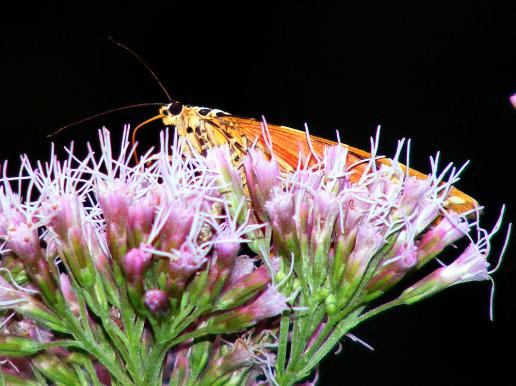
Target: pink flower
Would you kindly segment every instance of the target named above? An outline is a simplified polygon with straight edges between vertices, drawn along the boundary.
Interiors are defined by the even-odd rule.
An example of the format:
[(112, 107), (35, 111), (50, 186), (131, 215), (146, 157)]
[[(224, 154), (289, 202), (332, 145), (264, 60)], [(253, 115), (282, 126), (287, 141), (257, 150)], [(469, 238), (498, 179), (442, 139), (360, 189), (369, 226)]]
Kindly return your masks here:
[(129, 209), (132, 205), (133, 195), (131, 188), (128, 184), (116, 177), (113, 181), (99, 183), (97, 188), (99, 205), (106, 223), (115, 223), (121, 228), (125, 227), (129, 213)]
[(82, 205), (78, 196), (71, 193), (58, 196), (49, 200), (45, 207), (46, 208), (45, 215), (48, 216), (49, 226), (59, 237), (64, 242), (68, 242), (71, 236), (81, 233), (82, 221)]
[(159, 204), (160, 198), (158, 192), (147, 192), (144, 197), (135, 198), (129, 208), (127, 222), (129, 241), (133, 247), (138, 245), (148, 239), (155, 219), (157, 209)]
[(186, 280), (191, 274), (200, 269), (207, 259), (200, 251), (195, 249), (190, 243), (185, 243), (177, 250), (175, 250), (169, 260), (169, 265), (170, 273), (172, 278), (181, 278)]
[(260, 296), (249, 305), (242, 307), (239, 311), (240, 313), (249, 315), (253, 320), (255, 322), (275, 316), (281, 313), (287, 309), (286, 297), (273, 287), (270, 287), (263, 292)]
[(238, 339), (229, 350), (224, 350), (227, 352), (220, 357), (209, 362), (207, 368), (203, 374), (202, 374), (197, 383), (204, 385), (210, 385), (214, 384), (219, 380), (224, 378), (226, 374), (230, 374), (242, 368), (250, 367), (251, 365), (255, 363), (254, 354), (244, 341), (240, 339)]
[(21, 259), (27, 262), (35, 267), (36, 261), (42, 256), (39, 237), (37, 232), (37, 228), (24, 222), (21, 222), (16, 225), (10, 225), (7, 229), (7, 234), (6, 236), (8, 248), (12, 249)]
[(265, 204), (269, 199), (274, 188), (279, 185), (280, 172), (278, 164), (275, 158), (267, 160), (262, 152), (250, 149), (244, 160), (244, 162), (247, 184), (249, 190), (249, 194), (256, 212), (257, 212), (262, 221), (267, 221), (268, 219), (267, 213), (265, 209)]
[(271, 275), (267, 266), (263, 264), (261, 267), (232, 281), (228, 280), (228, 284), (215, 304), (215, 309), (219, 310), (228, 309), (239, 306), (253, 297), (268, 284), (271, 282)]
[(416, 207), (420, 205), (422, 199), (430, 193), (432, 180), (430, 179), (422, 180), (418, 178), (412, 176), (404, 179), (403, 185), (403, 191), (399, 200), (398, 206), (400, 211), (406, 216), (412, 213)]
[(489, 273), (493, 273), (489, 269), (490, 264), (487, 260), (488, 253), (490, 248), (489, 241), (492, 235), (497, 231), (501, 218), (498, 223), (490, 233), (485, 232), (476, 243), (471, 243), (461, 255), (453, 262), (436, 270), (407, 289), (399, 297), (407, 304), (413, 303), (429, 296), (450, 286), (465, 282), (489, 280)]
[(345, 278), (348, 283), (353, 284), (360, 280), (373, 256), (378, 252), (385, 242), (382, 234), (379, 228), (367, 223), (358, 226), (355, 246), (347, 261)]
[(489, 276), (488, 270), (490, 265), (488, 261), (485, 251), (481, 251), (476, 244), (470, 244), (468, 248), (451, 264), (441, 269), (440, 276), (443, 281), (449, 285), (457, 284), (463, 282), (488, 280)]
[(190, 200), (183, 198), (178, 198), (162, 204), (167, 215), (166, 220), (159, 234), (159, 248), (165, 251), (169, 251), (181, 248), (187, 237), (191, 231), (195, 216), (198, 214), (194, 203)]
[(283, 312), (288, 308), (286, 297), (273, 287), (269, 287), (256, 298), (247, 305), (244, 305), (234, 310), (228, 311), (214, 316), (208, 320), (208, 330), (212, 333), (227, 331), (236, 332), (253, 325), (262, 320), (270, 318)]
[(512, 95), (511, 95), (509, 99), (511, 104), (512, 104), (512, 105), (516, 110), (516, 93)]
[(448, 212), (446, 216), (442, 218), (440, 222), (431, 229), (426, 232), (418, 244), (418, 267), (419, 267), (425, 264), (442, 251), (446, 247), (469, 233), (470, 226), (465, 218), (453, 212)]

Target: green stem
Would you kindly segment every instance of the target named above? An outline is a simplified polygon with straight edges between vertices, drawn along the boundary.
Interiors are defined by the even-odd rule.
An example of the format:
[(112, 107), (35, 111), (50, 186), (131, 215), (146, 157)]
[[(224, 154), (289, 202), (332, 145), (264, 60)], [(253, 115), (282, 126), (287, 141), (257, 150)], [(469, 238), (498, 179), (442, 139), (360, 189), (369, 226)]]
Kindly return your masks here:
[(175, 346), (188, 340), (198, 338), (209, 333), (209, 331), (205, 329), (198, 329), (179, 336), (174, 339), (174, 335), (170, 340), (155, 344), (151, 350), (148, 357), (148, 365), (145, 372), (144, 379), (144, 385), (157, 385), (161, 386), (161, 383), (158, 379), (161, 368), (161, 364), (163, 361), (165, 356), (170, 349)]
[(74, 364), (73, 367), (74, 369), (81, 386), (89, 386), (88, 383), (88, 382), (84, 374), (83, 370), (80, 365)]
[(276, 365), (276, 372), (280, 378), (285, 369), (286, 356), (288, 341), (288, 337), (290, 321), (290, 318), (288, 314), (281, 316), (280, 327), (279, 342), (277, 358)]
[(305, 348), (310, 338), (319, 324), (320, 324), (325, 315), (325, 309), (324, 305), (319, 305), (317, 300), (310, 305), (308, 314), (300, 318), (294, 320), (294, 325), (295, 329), (292, 331), (297, 333), (292, 335), (291, 346), (291, 351), (288, 365), (287, 366), (287, 372), (296, 367), (299, 361), (303, 360)]
[(365, 272), (362, 277), (358, 286), (353, 292), (346, 303), (344, 308), (347, 309), (351, 307), (358, 306), (361, 299), (362, 292), (367, 285), (374, 274), (381, 260), (390, 250), (394, 245), (398, 237), (399, 233), (397, 233), (392, 235), (387, 239), (387, 243), (373, 256), (368, 264), (367, 268)]
[(403, 302), (399, 299), (395, 299), (375, 308), (363, 314), (356, 318), (356, 320), (357, 324), (361, 323), (366, 320), (382, 312), (392, 308), (403, 304)]
[(102, 386), (99, 380), (96, 372), (93, 365), (92, 361), (89, 359), (85, 361), (84, 366), (89, 376), (93, 383), (93, 386)]
[(143, 344), (142, 339), (145, 320), (136, 316), (136, 320), (134, 324), (134, 328), (127, 332), (129, 340), (129, 344), (128, 348), (129, 352), (129, 361), (131, 365), (132, 370), (134, 373), (133, 377), (136, 384), (141, 384), (143, 381), (143, 368), (142, 353), (146, 350), (146, 346)]
[(161, 385), (161, 382), (158, 383), (157, 379), (159, 376), (164, 358), (168, 351), (170, 347), (166, 342), (160, 343), (157, 342), (152, 348), (149, 353), (148, 357), (148, 361), (145, 372), (143, 378), (143, 385), (155, 386)]
[(44, 350), (55, 347), (74, 347), (82, 349), (84, 348), (82, 343), (75, 340), (57, 340), (41, 345), (41, 349)]
[[(142, 353), (146, 348), (142, 343), (142, 339), (144, 324), (144, 320), (137, 315), (136, 311), (127, 296), (125, 279), (119, 271), (116, 276), (115, 281), (122, 290), (118, 290), (120, 307), (119, 307), (121, 319), (123, 326), (123, 332), (115, 325), (112, 326), (112, 331), (116, 333), (120, 330), (124, 337), (123, 343), (127, 352), (126, 359), (127, 368), (136, 384), (142, 384), (143, 380), (143, 368)], [(110, 317), (108, 322), (113, 323)]]
[[(105, 350), (107, 346), (99, 346), (98, 342), (94, 339), (91, 329), (85, 331), (80, 327), (84, 327), (84, 323), (80, 324), (75, 318), (75, 317), (69, 310), (65, 309), (60, 315), (66, 323), (69, 330), (76, 340), (78, 340), (82, 345), (83, 349), (93, 356), (119, 381), (124, 385), (130, 386), (133, 385), (133, 381), (124, 373), (116, 362), (116, 358), (114, 352), (106, 352)], [(113, 355), (113, 359), (108, 356)]]
[(314, 351), (318, 349), (320, 345), (324, 342), (328, 335), (333, 329), (338, 319), (330, 317), (322, 329), (319, 333), (317, 337), (308, 350), (303, 353), (303, 357), (308, 358), (314, 353)]
[(326, 340), (314, 354), (310, 357), (307, 356), (306, 364), (302, 368), (291, 375), (291, 377), (286, 376), (285, 379), (293, 379), (292, 385), (293, 384), (309, 375), (310, 373), (329, 352), (333, 349), (346, 333), (357, 325), (357, 317), (364, 308), (360, 308), (338, 323), (330, 337)]
[(196, 339), (208, 334), (209, 332), (208, 330), (204, 329), (198, 329), (184, 334), (179, 336), (175, 339), (170, 342), (169, 346), (172, 347), (176, 345), (184, 342), (190, 339)]

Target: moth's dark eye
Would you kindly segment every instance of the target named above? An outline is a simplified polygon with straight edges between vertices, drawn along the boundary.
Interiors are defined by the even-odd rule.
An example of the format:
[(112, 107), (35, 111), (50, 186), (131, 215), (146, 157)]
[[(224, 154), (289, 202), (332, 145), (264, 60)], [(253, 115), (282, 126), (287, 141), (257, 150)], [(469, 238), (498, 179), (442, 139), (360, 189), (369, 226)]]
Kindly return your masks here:
[(169, 107), (168, 109), (169, 113), (173, 115), (177, 115), (181, 113), (183, 107), (181, 103), (177, 102), (172, 102)]
[(193, 129), (191, 127), (187, 127), (186, 132), (189, 134), (193, 133)]
[(209, 114), (211, 110), (212, 109), (205, 108), (203, 108), (199, 110), (199, 114), (205, 116)]

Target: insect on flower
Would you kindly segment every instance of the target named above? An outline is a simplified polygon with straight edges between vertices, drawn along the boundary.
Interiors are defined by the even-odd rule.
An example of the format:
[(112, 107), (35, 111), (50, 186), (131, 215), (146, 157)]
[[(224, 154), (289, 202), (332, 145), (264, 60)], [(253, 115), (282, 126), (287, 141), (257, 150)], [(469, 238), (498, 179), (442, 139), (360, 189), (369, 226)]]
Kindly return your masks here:
[[(295, 170), (301, 157), (308, 157), (310, 165), (322, 158), (326, 147), (337, 145), (337, 142), (311, 135), (307, 132), (279, 125), (268, 124), (265, 132), (262, 122), (251, 118), (244, 118), (231, 115), (221, 110), (195, 106), (184, 105), (177, 101), (173, 101), (160, 107), (157, 115), (140, 124), (133, 130), (132, 137), (133, 144), (135, 144), (137, 131), (146, 124), (156, 120), (161, 120), (165, 126), (175, 128), (179, 136), (185, 137), (196, 152), (204, 155), (212, 147), (228, 144), (232, 153), (232, 158), (235, 163), (239, 162), (251, 147), (255, 147), (270, 156), (272, 147), (274, 147), (274, 154), (282, 170), (290, 172)], [(352, 171), (351, 180), (358, 180), (366, 170), (367, 164), (364, 160), (368, 160), (373, 156), (369, 153), (342, 143), (348, 153), (346, 169)], [(478, 206), (476, 200), (455, 188), (451, 188), (445, 206), (459, 213), (464, 213)], [(425, 174), (407, 167), (409, 175), (422, 179), (429, 178)], [(377, 157), (378, 164), (390, 164), (391, 160), (387, 158)]]

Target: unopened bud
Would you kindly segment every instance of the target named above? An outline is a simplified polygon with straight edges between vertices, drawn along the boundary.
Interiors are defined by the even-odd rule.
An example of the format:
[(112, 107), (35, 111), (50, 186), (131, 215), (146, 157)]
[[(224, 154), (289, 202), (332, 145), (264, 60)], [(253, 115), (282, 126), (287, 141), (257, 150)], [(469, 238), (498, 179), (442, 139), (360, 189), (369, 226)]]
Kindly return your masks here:
[(24, 337), (13, 335), (0, 335), (0, 356), (13, 357), (22, 357), (29, 356), (34, 354), (42, 349), (42, 344), (39, 342), (26, 337)]
[(170, 305), (168, 296), (165, 292), (158, 289), (154, 289), (152, 290), (146, 290), (144, 297), (144, 303), (147, 308), (150, 312), (156, 316), (160, 316), (161, 317), (165, 315), (170, 309)]

